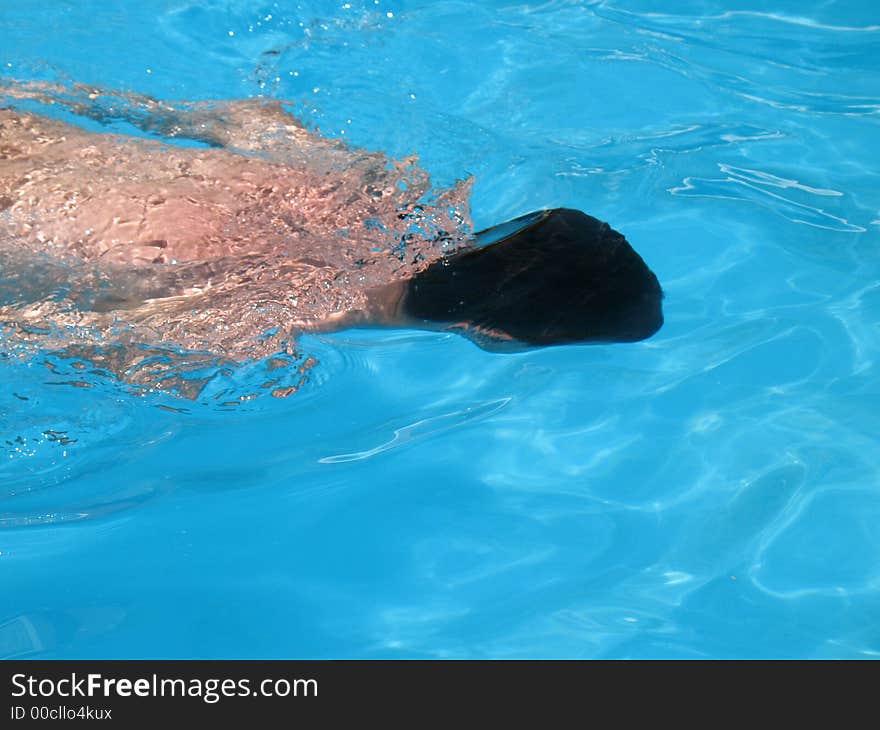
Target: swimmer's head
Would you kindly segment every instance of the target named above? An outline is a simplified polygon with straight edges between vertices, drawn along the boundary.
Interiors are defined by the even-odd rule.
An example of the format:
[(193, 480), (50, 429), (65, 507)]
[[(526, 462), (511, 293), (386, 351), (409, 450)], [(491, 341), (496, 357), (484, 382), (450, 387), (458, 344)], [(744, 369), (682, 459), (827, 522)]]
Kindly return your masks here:
[(662, 291), (656, 277), (621, 235), (600, 221), (576, 210), (557, 209), (530, 214), (477, 234), (477, 248), (464, 250), (439, 260), (407, 282), (392, 319), (401, 326), (458, 331), (488, 350), (517, 350), (529, 347), (577, 343), (633, 342), (650, 337), (663, 325)]

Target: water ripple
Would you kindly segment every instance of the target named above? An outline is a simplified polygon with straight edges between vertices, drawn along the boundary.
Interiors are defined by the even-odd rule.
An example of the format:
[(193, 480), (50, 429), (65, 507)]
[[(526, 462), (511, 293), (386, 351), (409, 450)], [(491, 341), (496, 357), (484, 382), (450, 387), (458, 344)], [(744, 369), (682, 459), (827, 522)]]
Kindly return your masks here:
[(408, 425), (394, 429), (392, 438), (372, 448), (356, 452), (322, 457), (318, 461), (325, 464), (340, 463), (364, 460), (389, 450), (398, 448), (424, 438), (480, 420), (488, 418), (499, 412), (511, 402), (510, 397), (488, 402), (433, 416), (428, 416)]
[[(597, 16), (635, 33), (628, 50), (606, 49), (611, 58), (651, 63), (759, 103), (780, 109), (811, 113), (860, 116), (880, 114), (880, 96), (864, 94), (841, 94), (837, 91), (844, 85), (857, 90), (862, 84), (862, 74), (854, 75), (853, 84), (841, 85), (841, 57), (873, 58), (872, 43), (861, 39), (877, 33), (880, 26), (833, 26), (806, 18), (748, 11), (734, 11), (712, 16), (699, 16), (633, 12), (599, 2), (591, 10)], [(799, 88), (804, 82), (791, 73), (814, 79), (808, 88)], [(815, 89), (816, 78), (824, 79), (825, 89)], [(804, 34), (813, 34), (806, 43)]]
[[(752, 125), (726, 122), (710, 122), (641, 133), (631, 136), (617, 135), (607, 138), (598, 144), (578, 146), (579, 158), (568, 157), (566, 169), (555, 174), (561, 177), (580, 177), (593, 174), (629, 172), (645, 167), (663, 165), (669, 156), (692, 154), (711, 148), (726, 147), (738, 147), (751, 142), (780, 139), (786, 136), (778, 130), (763, 129)], [(572, 147), (571, 141), (552, 140), (562, 149)], [(586, 158), (589, 162), (581, 162), (580, 157)]]
[(718, 169), (727, 177), (715, 178), (685, 177), (681, 186), (670, 188), (668, 192), (679, 197), (699, 197), (746, 201), (769, 209), (793, 222), (839, 232), (858, 233), (866, 232), (866, 228), (829, 213), (821, 208), (797, 201), (774, 192), (770, 188), (797, 190), (818, 196), (842, 196), (840, 191), (815, 188), (765, 172), (737, 167), (717, 162)]

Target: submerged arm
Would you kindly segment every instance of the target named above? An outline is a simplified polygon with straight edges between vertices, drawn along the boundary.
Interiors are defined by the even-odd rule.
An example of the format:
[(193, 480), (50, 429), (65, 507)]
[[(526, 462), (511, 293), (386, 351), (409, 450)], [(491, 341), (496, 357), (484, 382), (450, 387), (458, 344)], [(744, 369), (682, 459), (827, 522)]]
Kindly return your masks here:
[(252, 99), (203, 102), (172, 102), (159, 100), (147, 95), (129, 92), (120, 92), (80, 83), (69, 85), (50, 82), (23, 82), (0, 78), (0, 98), (37, 102), (48, 106), (60, 105), (75, 114), (108, 126), (121, 120), (145, 132), (168, 138), (190, 139), (210, 145), (257, 153), (318, 147), (344, 150), (345, 146), (339, 141), (329, 139), (309, 130), (287, 110), (281, 101), (266, 99)]

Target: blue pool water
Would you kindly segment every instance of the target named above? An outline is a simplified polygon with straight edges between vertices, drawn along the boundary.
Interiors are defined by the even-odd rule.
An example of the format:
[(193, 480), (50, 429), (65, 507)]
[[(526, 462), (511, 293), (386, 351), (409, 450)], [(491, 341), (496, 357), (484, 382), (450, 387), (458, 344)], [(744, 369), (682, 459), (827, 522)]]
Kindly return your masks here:
[[(21, 79), (72, 80), (178, 100), (271, 96), (305, 103), (302, 114), (326, 134), (401, 156), (416, 152), (440, 185), (474, 174), (473, 221), (480, 228), (544, 206), (574, 206), (612, 223), (650, 264), (666, 290), (664, 329), (646, 343), (490, 354), (457, 336), (406, 331), (348, 331), (302, 341), (319, 362), (309, 385), (291, 399), (257, 398), (236, 408), (159, 396), (136, 397), (104, 380), (72, 388), (37, 359), (0, 365), (0, 657), (875, 657), (880, 651), (880, 184), (880, 18), (874, 2), (751, 0), (551, 2), (154, 0), (148, 3), (64, 2), (41, 4), (1, 0), (0, 75)], [(245, 392), (256, 374), (245, 367), (223, 386)]]

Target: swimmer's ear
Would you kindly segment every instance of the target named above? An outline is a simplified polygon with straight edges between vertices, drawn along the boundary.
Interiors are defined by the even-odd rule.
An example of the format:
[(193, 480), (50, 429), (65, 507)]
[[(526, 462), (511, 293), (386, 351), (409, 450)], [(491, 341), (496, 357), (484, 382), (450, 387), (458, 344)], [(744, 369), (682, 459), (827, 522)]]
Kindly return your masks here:
[(511, 350), (568, 343), (631, 342), (651, 337), (662, 325), (662, 290), (655, 275), (621, 235), (604, 223), (577, 210), (557, 209), (533, 213), (476, 234), (478, 247), (464, 250), (438, 260), (406, 283), (390, 325), (458, 331), (488, 350)]

